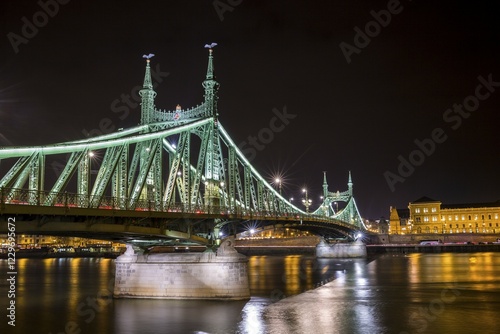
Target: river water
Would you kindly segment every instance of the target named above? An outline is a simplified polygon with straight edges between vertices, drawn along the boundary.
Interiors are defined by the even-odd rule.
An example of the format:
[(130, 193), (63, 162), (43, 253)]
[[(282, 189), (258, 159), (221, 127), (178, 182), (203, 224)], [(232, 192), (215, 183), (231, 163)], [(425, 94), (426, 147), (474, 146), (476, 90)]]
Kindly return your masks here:
[(249, 256), (250, 283), (252, 298), (248, 301), (221, 302), (208, 301), (119, 299), (110, 298), (114, 274), (114, 260), (87, 258), (59, 259), (17, 259), (16, 306), (16, 327), (9, 326), (7, 315), (9, 285), (6, 279), (7, 260), (0, 260), (0, 304), (1, 314), (0, 333), (121, 333), (199, 333), (223, 334), (236, 333), (258, 334), (263, 333), (368, 333), (498, 333), (500, 326), (500, 253), (487, 253), (459, 254), (436, 254), (384, 255), (371, 259), (318, 259), (307, 255), (273, 256)]

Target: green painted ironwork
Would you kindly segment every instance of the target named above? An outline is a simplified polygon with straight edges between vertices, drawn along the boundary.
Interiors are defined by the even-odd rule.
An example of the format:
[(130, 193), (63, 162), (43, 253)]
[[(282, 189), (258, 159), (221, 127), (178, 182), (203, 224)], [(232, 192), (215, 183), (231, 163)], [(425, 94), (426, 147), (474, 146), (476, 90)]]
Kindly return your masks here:
[[(185, 109), (178, 107), (172, 111), (159, 110), (155, 108), (156, 93), (153, 89), (149, 57), (147, 61), (143, 87), (139, 93), (141, 97), (141, 125), (114, 133), (91, 138), (44, 146), (0, 148), (0, 160), (12, 160), (12, 166), (0, 180), (2, 199), (9, 203), (22, 200), (22, 194), (29, 193), (28, 204), (46, 206), (59, 206), (74, 202), (74, 206), (81, 208), (112, 208), (116, 210), (142, 210), (191, 213), (202, 212), (223, 215), (233, 214), (241, 217), (306, 219), (324, 221), (360, 229), (364, 227), (352, 193), (353, 183), (349, 173), (348, 191), (332, 193), (328, 191), (325, 173), (323, 186), (324, 202), (314, 213), (306, 213), (288, 201), (258, 173), (235, 144), (218, 119), (218, 94), (219, 84), (215, 79), (213, 49), (209, 49), (207, 73), (202, 85), (204, 89), (204, 102), (197, 107)], [(47, 157), (65, 160), (65, 164), (55, 182), (51, 186), (46, 183)], [(337, 212), (331, 207), (333, 202), (346, 201), (344, 209)], [(225, 223), (218, 218), (217, 227)], [(76, 194), (70, 192), (69, 188), (76, 189)]]

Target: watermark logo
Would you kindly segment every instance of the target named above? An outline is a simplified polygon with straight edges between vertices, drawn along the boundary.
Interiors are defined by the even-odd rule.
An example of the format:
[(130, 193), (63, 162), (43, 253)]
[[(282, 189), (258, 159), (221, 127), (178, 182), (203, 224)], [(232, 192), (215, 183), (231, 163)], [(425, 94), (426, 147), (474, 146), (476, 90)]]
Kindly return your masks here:
[(41, 9), (33, 14), (30, 20), (25, 15), (21, 19), (23, 24), (20, 33), (8, 32), (7, 37), (16, 55), (20, 51), (19, 48), (21, 44), (28, 44), (30, 40), (34, 38), (39, 33), (39, 29), (44, 27), (48, 24), (49, 20), (58, 14), (60, 9), (60, 5), (64, 5), (70, 2), (70, 0), (41, 0), (37, 2)]
[(7, 276), (8, 291), (7, 292), (8, 303), (7, 312), (8, 325), (15, 327), (16, 319), (16, 284), (17, 278), (15, 246), (16, 248), (16, 221), (14, 217), (9, 217), (7, 222), (8, 236), (8, 249), (7, 257), (8, 255), (7, 263), (8, 267)]
[[(119, 98), (116, 99), (111, 102), (110, 107), (113, 114), (117, 115), (118, 119), (122, 121), (126, 119), (131, 113), (131, 111), (139, 107), (141, 99), (139, 92), (143, 87), (140, 85), (136, 85), (131, 89), (129, 93), (122, 93)], [(98, 123), (98, 127), (93, 129), (88, 130), (84, 128), (81, 132), (86, 138), (98, 136), (105, 134), (108, 134), (116, 130), (117, 126), (111, 118), (107, 117), (103, 117)], [(155, 68), (151, 69), (151, 73), (153, 84), (153, 88), (157, 88), (164, 80), (164, 79), (170, 75), (170, 72), (162, 72), (160, 68), (160, 64), (156, 64)], [(69, 155), (67, 155), (65, 162), (62, 159), (51, 162), (51, 167), (55, 175), (58, 176), (62, 173), (68, 161)]]
[(375, 19), (366, 23), (363, 30), (357, 26), (354, 27), (355, 34), (353, 40), (353, 45), (342, 41), (339, 46), (348, 64), (352, 62), (351, 57), (355, 54), (360, 54), (362, 49), (366, 48), (370, 43), (372, 39), (376, 37), (381, 33), (382, 29), (387, 27), (390, 23), (393, 16), (401, 13), (404, 9), (399, 0), (389, 0), (387, 4), (387, 9), (383, 9), (377, 12), (374, 10), (370, 11), (371, 16)]
[[(139, 91), (144, 88), (140, 85), (135, 85), (130, 91), (130, 93), (122, 93), (119, 98), (112, 101), (110, 107), (111, 111), (116, 114), (119, 120), (123, 121), (130, 115), (131, 111), (139, 106), (142, 98), (139, 95)], [(114, 131), (117, 128), (112, 119), (108, 117), (104, 117), (99, 122), (98, 128), (90, 129), (92, 130), (83, 129), (82, 132), (85, 137), (92, 137), (110, 133)], [(151, 69), (151, 73), (153, 84), (153, 88), (157, 88), (164, 80), (171, 73), (167, 72), (162, 72), (160, 68), (159, 62), (154, 69)]]
[[(98, 291), (95, 297), (87, 296), (87, 298), (83, 301), (78, 304), (76, 312), (82, 319), (86, 324), (90, 323), (95, 319), (97, 314), (103, 311), (113, 300), (113, 295), (114, 285), (115, 279), (114, 278), (109, 281), (106, 289), (102, 289)], [(77, 334), (82, 333), (82, 327), (80, 323), (74, 320), (70, 320), (65, 324), (64, 328), (64, 332), (59, 332), (56, 334), (66, 334), (75, 333)], [(48, 333), (52, 334), (52, 332)]]
[[(438, 127), (431, 131), (430, 137), (422, 139), (415, 139), (414, 143), (417, 148), (411, 151), (407, 156), (399, 155), (397, 159), (399, 163), (396, 172), (389, 171), (385, 171), (383, 175), (391, 191), (394, 192), (396, 184), (402, 183), (415, 172), (416, 168), (420, 166), (436, 151), (438, 144), (444, 143), (448, 138), (445, 129)], [(473, 94), (466, 97), (461, 104), (454, 103), (452, 108), (447, 109), (443, 114), (443, 119), (445, 123), (449, 124), (452, 130), (457, 130), (461, 127), (463, 120), (469, 118), (472, 112), (476, 111), (480, 107), (480, 102), (489, 98), (495, 91), (497, 87), (500, 87), (500, 82), (493, 81), (491, 72), (486, 79), (482, 76), (477, 77), (479, 83), (476, 87)]]
[[(435, 298), (431, 301), (427, 307), (419, 307), (418, 311), (412, 313), (409, 318), (409, 325), (414, 329), (411, 333), (420, 333), (425, 331), (428, 327), (430, 323), (436, 320), (438, 316), (442, 314), (445, 310), (446, 304), (450, 304), (456, 301), (457, 297), (462, 293), (456, 288), (456, 285), (448, 284), (446, 288), (441, 291), (439, 298)], [(400, 334), (410, 334), (407, 332), (400, 332)]]
[(224, 13), (228, 11), (231, 12), (233, 11), (235, 7), (240, 5), (243, 1), (244, 0), (228, 0), (224, 1), (220, 0), (217, 0), (213, 1), (213, 6), (221, 22), (222, 21), (224, 20)]
[(281, 133), (290, 122), (290, 120), (294, 119), (298, 116), (295, 114), (288, 113), (285, 105), (281, 111), (274, 107), (272, 111), (275, 116), (270, 119), (268, 128), (267, 126), (258, 131), (257, 135), (252, 135), (248, 136), (246, 141), (241, 142), (238, 147), (250, 162), (256, 157), (258, 151), (263, 151), (267, 145), (273, 141), (275, 137), (275, 133)]

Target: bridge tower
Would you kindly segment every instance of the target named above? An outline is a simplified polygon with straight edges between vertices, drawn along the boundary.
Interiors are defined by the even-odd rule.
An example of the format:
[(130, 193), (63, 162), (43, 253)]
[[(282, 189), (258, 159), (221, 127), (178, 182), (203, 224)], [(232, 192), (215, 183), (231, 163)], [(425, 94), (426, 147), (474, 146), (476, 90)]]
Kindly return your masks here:
[(206, 77), (202, 84), (205, 91), (204, 97), (207, 115), (212, 117), (213, 121), (205, 133), (207, 137), (207, 145), (205, 171), (205, 205), (212, 207), (218, 207), (222, 205), (220, 196), (221, 190), (225, 188), (224, 177), (224, 169), (220, 144), (218, 124), (218, 95), (219, 83), (215, 80), (213, 58), (213, 49), (215, 42), (210, 45), (206, 45), (208, 48), (208, 63)]
[[(362, 219), (353, 196), (353, 184), (350, 170), (349, 172), (347, 186), (347, 190), (342, 192), (338, 191), (334, 192), (328, 192), (328, 185), (326, 177), (326, 172), (324, 172), (323, 189), (323, 204), (313, 213), (315, 214), (335, 218), (340, 220), (357, 226), (361, 228), (365, 229)], [(333, 209), (332, 205), (339, 202), (343, 202), (346, 203), (345, 207), (339, 211), (336, 204), (336, 209)]]
[[(144, 169), (148, 168), (149, 160), (149, 156), (154, 155), (153, 165), (156, 168), (150, 168), (146, 178), (144, 186), (139, 197), (142, 200), (150, 201), (158, 204), (160, 200), (160, 190), (155, 188), (159, 185), (155, 184), (155, 180), (161, 180), (161, 147), (150, 147), (155, 144), (151, 143), (143, 146), (140, 156), (140, 169)], [(154, 54), (150, 54), (142, 57), (146, 58), (146, 66), (143, 87), (139, 92), (141, 99), (141, 125), (147, 125), (154, 122), (155, 108), (155, 98), (157, 94), (154, 90), (151, 77), (150, 61)], [(145, 133), (150, 131), (147, 126), (142, 133)], [(153, 149), (157, 152), (152, 152)]]
[(154, 90), (152, 85), (150, 65), (150, 60), (153, 55), (148, 55), (146, 61), (146, 68), (144, 80), (143, 87), (139, 92), (141, 99), (141, 125), (150, 124), (153, 120), (154, 111), (155, 107), (154, 101), (157, 94)]

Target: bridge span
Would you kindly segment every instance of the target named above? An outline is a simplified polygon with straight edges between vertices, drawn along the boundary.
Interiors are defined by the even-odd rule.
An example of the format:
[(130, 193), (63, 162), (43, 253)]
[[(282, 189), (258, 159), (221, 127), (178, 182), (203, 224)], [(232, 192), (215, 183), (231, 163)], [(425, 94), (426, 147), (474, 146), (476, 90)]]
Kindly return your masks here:
[[(147, 58), (143, 87), (139, 93), (141, 97), (141, 118), (139, 126), (96, 137), (44, 146), (12, 147), (0, 148), (0, 231), (7, 231), (7, 218), (16, 218), (16, 232), (21, 233), (81, 236), (134, 243), (144, 242), (157, 243), (188, 242), (203, 244), (211, 244), (220, 239), (220, 230), (226, 235), (243, 232), (248, 221), (256, 222), (258, 226), (277, 225), (310, 231), (322, 236), (354, 238), (357, 233), (366, 229), (353, 196), (353, 185), (350, 172), (346, 192), (329, 192), (325, 172), (323, 184), (323, 203), (313, 212), (304, 211), (283, 197), (251, 164), (231, 138), (218, 119), (218, 83), (215, 78), (213, 49), (209, 48), (206, 78), (203, 82), (204, 100), (200, 105), (190, 108), (176, 107), (173, 111), (156, 108), (150, 68), (151, 57)], [(61, 166), (57, 178), (49, 181), (48, 172), (54, 165)], [(345, 206), (339, 210), (333, 203), (344, 202)]]

